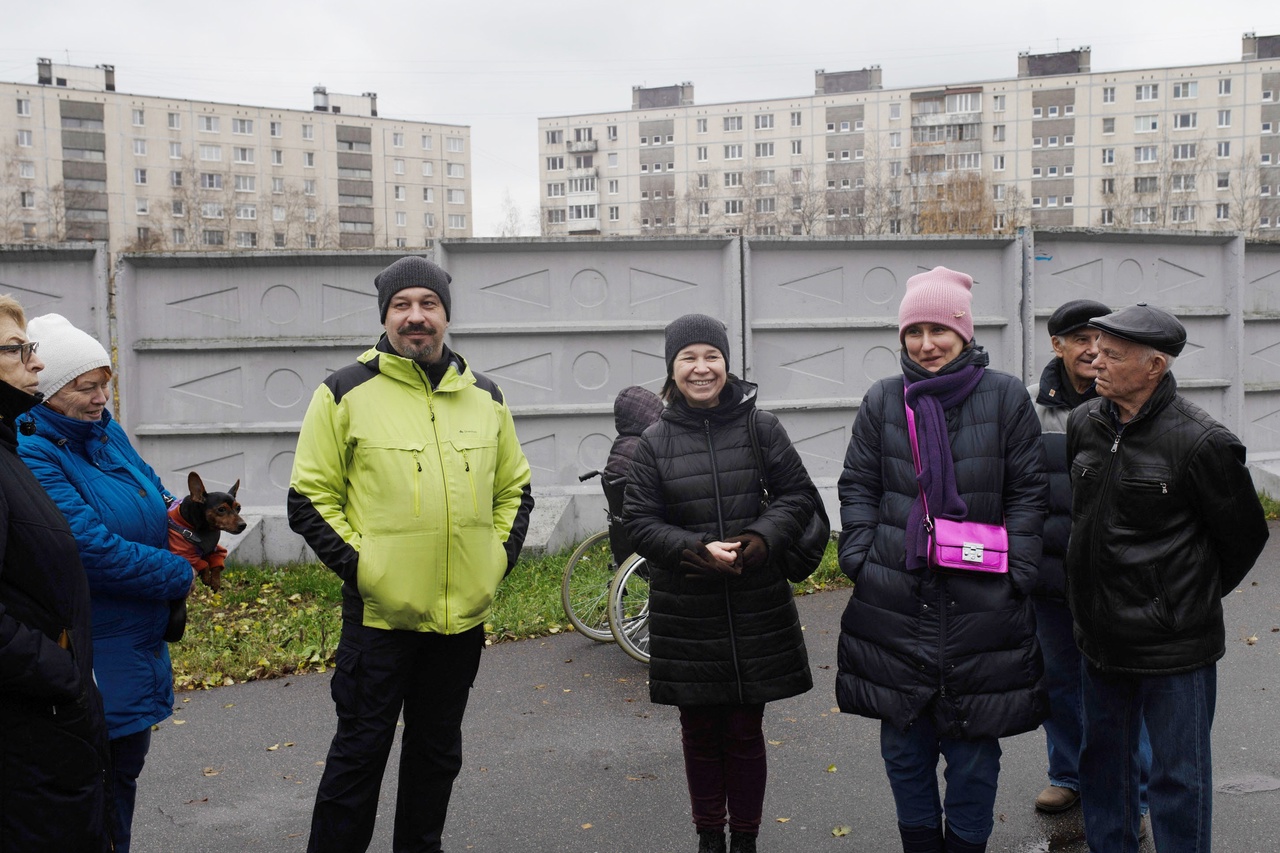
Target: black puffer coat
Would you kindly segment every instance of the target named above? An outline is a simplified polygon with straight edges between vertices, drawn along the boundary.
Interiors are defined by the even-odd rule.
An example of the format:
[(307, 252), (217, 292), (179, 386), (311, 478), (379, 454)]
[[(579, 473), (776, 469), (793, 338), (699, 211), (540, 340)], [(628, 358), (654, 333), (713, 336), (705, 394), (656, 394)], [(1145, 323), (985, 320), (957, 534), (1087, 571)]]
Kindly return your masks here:
[(92, 676), (91, 616), (87, 581), (74, 537), (60, 511), (16, 454), (15, 418), (36, 403), (35, 398), (0, 381), (0, 697), (0, 851), (97, 851), (107, 849), (105, 809), (106, 730), (101, 700)]
[[(798, 537), (814, 511), (810, 478), (784, 429), (770, 412), (759, 411), (757, 427), (774, 501), (761, 513), (759, 477), (748, 432), (748, 413), (755, 405), (755, 385), (730, 379), (716, 408), (694, 410), (678, 400), (645, 432), (634, 455), (626, 492), (624, 515), (631, 544), (652, 566), (650, 601), (650, 695), (655, 703), (685, 706), (764, 703), (803, 693), (812, 687), (806, 649), (790, 585), (771, 561)], [(736, 577), (686, 573), (679, 568), (680, 551), (700, 543), (722, 540), (748, 530), (762, 536), (768, 546), (770, 562)]]
[(968, 508), (968, 519), (993, 524), (1005, 523), (1009, 531), (1010, 571), (1007, 577), (965, 577), (905, 568), (904, 534), (909, 511), (918, 494), (903, 401), (904, 379), (900, 376), (879, 381), (869, 390), (858, 412), (839, 485), (842, 527), (839, 550), (841, 568), (856, 584), (843, 617), (838, 656), (837, 697), (841, 710), (884, 720), (905, 731), (923, 713), (931, 713), (941, 736), (971, 739), (1012, 735), (1033, 729), (1047, 716), (1047, 698), (1041, 684), (1043, 670), (1030, 598), (1041, 553), (1041, 537), (1047, 505), (1047, 485), (1039, 425), (1026, 390), (1015, 377), (988, 369), (968, 399), (946, 412), (958, 492)]

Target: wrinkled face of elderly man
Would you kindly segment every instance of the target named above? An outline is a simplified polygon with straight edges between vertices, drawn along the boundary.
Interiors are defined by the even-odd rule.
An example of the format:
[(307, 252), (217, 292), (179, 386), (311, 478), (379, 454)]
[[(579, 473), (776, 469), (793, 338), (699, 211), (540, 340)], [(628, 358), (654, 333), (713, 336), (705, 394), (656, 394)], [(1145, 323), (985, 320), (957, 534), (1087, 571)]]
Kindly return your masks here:
[(1091, 363), (1097, 373), (1095, 383), (1099, 395), (1113, 401), (1120, 410), (1122, 423), (1131, 420), (1151, 396), (1172, 361), (1171, 357), (1148, 346), (1102, 332), (1097, 343), (1097, 354)]

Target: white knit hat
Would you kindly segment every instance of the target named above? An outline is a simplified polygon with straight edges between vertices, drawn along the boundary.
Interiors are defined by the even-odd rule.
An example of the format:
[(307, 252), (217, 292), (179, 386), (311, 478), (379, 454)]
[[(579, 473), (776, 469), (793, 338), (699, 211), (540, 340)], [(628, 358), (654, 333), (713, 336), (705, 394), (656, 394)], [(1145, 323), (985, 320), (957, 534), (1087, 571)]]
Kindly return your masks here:
[(111, 368), (111, 360), (106, 350), (94, 337), (72, 325), (65, 317), (54, 312), (30, 319), (27, 329), (28, 338), (39, 343), (38, 355), (45, 368), (39, 372), (39, 390), (48, 399), (69, 383), (81, 375), (101, 367)]

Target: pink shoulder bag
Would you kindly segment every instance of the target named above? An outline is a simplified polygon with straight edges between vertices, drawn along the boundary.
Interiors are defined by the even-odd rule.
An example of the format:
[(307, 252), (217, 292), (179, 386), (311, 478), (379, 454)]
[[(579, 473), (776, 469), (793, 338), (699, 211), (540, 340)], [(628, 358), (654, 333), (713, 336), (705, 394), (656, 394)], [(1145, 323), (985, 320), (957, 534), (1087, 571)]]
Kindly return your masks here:
[[(1005, 526), (932, 517), (921, 485), (920, 494), (924, 512), (924, 522), (928, 536), (928, 564), (937, 571), (966, 575), (979, 574), (1008, 574), (1008, 535)], [(910, 406), (904, 402), (914, 466), (918, 479), (921, 472), (921, 465), (914, 414)]]

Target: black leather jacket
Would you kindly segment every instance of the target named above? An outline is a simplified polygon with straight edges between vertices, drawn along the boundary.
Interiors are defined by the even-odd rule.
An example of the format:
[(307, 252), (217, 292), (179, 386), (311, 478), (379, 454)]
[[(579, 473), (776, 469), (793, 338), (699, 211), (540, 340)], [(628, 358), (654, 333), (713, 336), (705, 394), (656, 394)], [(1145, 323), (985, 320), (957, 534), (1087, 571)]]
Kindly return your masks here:
[(1138, 415), (1121, 428), (1110, 400), (1093, 400), (1074, 409), (1068, 423), (1068, 453), (1073, 491), (1071, 538), (1066, 560), (1068, 588), (1077, 642), (1085, 656), (1099, 669), (1122, 672), (1170, 674), (1199, 668), (1222, 658), (1226, 648), (1221, 598), (1237, 586), (1252, 567), (1269, 535), (1261, 505), (1245, 464), (1245, 448), (1233, 434), (1198, 407), (1179, 395), (1173, 375), (1166, 374)]

